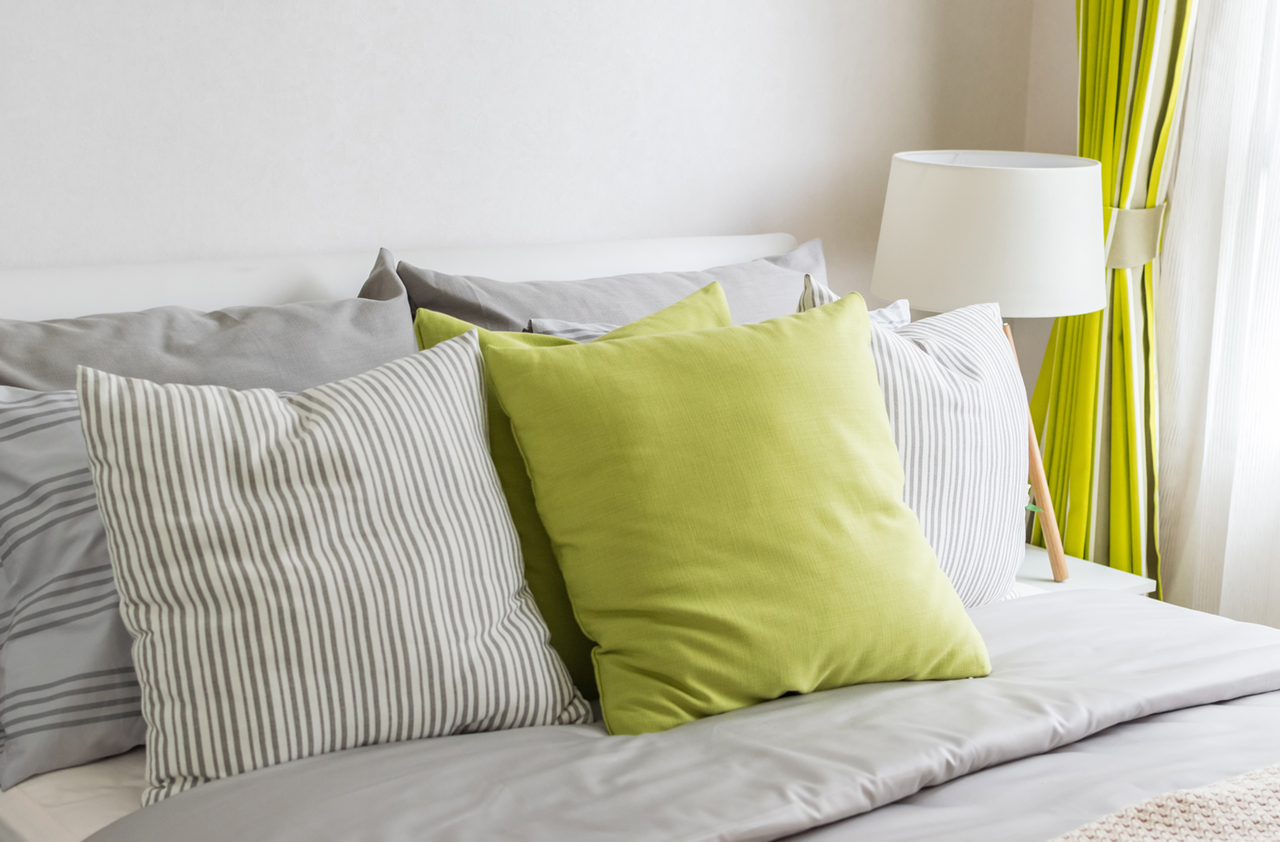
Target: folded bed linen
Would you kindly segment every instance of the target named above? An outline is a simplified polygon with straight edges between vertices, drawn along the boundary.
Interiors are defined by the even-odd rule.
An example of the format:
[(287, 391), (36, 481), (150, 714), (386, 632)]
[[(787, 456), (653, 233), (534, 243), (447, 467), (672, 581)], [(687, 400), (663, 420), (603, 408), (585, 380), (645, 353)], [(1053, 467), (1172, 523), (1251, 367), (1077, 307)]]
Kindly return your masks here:
[(33, 776), (0, 794), (0, 842), (79, 842), (114, 821), (139, 809), (145, 785), (145, 748), (139, 747), (122, 754), (91, 763)]
[(1197, 613), (1122, 593), (1073, 592), (1002, 602), (971, 611), (987, 642), (994, 668), (991, 677), (964, 681), (863, 685), (781, 700), (640, 737), (606, 737), (598, 725), (536, 728), (372, 747), (303, 760), (215, 782), (131, 814), (93, 836), (94, 842), (239, 839), (243, 840), (573, 838), (772, 840), (870, 811), (979, 770), (1043, 754), (1133, 719), (1280, 690), (1280, 631)]

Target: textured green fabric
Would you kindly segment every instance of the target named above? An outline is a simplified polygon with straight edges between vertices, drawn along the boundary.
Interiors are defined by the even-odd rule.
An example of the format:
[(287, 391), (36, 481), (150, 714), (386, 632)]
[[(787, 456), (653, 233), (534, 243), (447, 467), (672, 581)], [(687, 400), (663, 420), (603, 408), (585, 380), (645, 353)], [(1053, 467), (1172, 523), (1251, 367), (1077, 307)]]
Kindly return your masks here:
[(578, 621), (597, 646), (593, 653), (605, 720), (612, 734), (643, 734), (784, 695), (866, 682), (975, 676), (989, 672), (986, 649), (902, 497), (904, 479), (870, 354), (868, 317), (861, 297), (854, 295), (816, 310), (757, 324), (550, 348), (492, 347), (487, 357), (491, 377), (529, 468), (539, 512), (554, 545)]
[[(1042, 449), (1051, 498), (1066, 553), (1156, 580), (1160, 595), (1158, 483), (1158, 439), (1155, 307), (1160, 265), (1158, 259), (1140, 267), (1107, 270), (1109, 299), (1104, 311), (1056, 319), (1030, 404)], [(1195, 3), (1184, 0), (1152, 0), (1143, 4), (1113, 0), (1076, 0), (1079, 67), (1078, 154), (1101, 162), (1107, 230), (1117, 216), (1109, 209), (1151, 209), (1165, 203), (1170, 186), (1187, 71), (1196, 20)], [(1037, 518), (1032, 542), (1043, 546), (1043, 535)]]
[[(578, 626), (549, 540), (537, 512), (524, 462), (512, 435), (510, 423), (496, 399), (487, 373), (490, 450), (521, 544), (527, 582), (551, 633), (551, 642), (564, 661), (578, 689), (590, 700), (598, 697), (591, 657), (592, 643)], [(732, 320), (722, 286), (714, 282), (666, 308), (602, 336), (597, 342), (623, 337), (730, 325)], [(545, 347), (578, 344), (566, 339), (535, 334), (486, 331), (453, 317), (421, 308), (415, 317), (415, 331), (420, 349), (426, 349), (473, 329), (477, 329), (483, 354), (495, 347)]]

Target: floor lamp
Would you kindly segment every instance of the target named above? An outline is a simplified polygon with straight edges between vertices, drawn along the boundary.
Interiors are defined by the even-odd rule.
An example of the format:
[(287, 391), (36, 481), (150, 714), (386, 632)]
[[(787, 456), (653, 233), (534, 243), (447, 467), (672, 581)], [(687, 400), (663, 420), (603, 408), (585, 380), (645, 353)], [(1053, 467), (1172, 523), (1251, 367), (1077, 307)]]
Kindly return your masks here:
[[(892, 161), (871, 288), (872, 294), (886, 300), (906, 298), (914, 309), (941, 312), (979, 303), (998, 303), (1005, 318), (1068, 316), (1097, 311), (1105, 306), (1106, 295), (1101, 168), (1097, 161), (1068, 156), (1013, 152), (952, 150), (897, 153)], [(1056, 582), (1066, 580), (1068, 571), (1034, 427), (1028, 415), (1030, 480)], [(1011, 331), (1004, 328), (1017, 362)]]

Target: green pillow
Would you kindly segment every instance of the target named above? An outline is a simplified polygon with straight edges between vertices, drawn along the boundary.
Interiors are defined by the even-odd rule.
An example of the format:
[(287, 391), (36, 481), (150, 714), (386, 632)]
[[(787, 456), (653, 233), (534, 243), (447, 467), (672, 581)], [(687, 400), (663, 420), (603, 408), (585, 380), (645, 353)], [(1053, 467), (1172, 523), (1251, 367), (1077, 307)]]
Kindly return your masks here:
[(614, 735), (652, 732), (781, 696), (868, 682), (982, 676), (990, 670), (986, 648), (902, 497), (904, 480), (869, 348), (869, 323), (863, 299), (855, 295), (809, 312), (755, 324), (550, 348), (491, 347), (486, 363), (531, 475), (538, 510), (555, 549), (579, 623), (597, 645), (593, 653), (605, 722)]
[[(536, 509), (533, 494), (523, 460), (512, 435), (510, 423), (495, 396), (490, 379), (486, 373), (491, 454), (520, 540), (526, 579), (550, 632), (552, 644), (564, 661), (578, 689), (590, 700), (598, 697), (591, 657), (592, 642), (584, 635), (576, 620), (552, 548)], [(715, 282), (662, 310), (606, 334), (596, 342), (631, 336), (724, 326), (732, 323), (725, 295), (719, 283)], [(415, 331), (419, 347), (423, 350), (477, 328), (482, 351), (486, 356), (495, 347), (546, 347), (578, 344), (568, 339), (534, 334), (486, 331), (459, 319), (421, 308), (415, 317)]]

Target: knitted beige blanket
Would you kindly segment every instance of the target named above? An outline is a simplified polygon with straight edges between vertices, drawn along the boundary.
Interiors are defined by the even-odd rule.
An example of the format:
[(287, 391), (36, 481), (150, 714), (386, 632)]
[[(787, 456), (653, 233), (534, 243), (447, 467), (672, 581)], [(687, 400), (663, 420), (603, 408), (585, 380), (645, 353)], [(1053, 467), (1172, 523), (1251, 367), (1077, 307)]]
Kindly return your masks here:
[(1172, 842), (1176, 840), (1206, 840), (1210, 842), (1260, 842), (1264, 840), (1280, 840), (1280, 764), (1261, 769), (1204, 787), (1177, 791), (1155, 797), (1059, 837), (1053, 842)]

